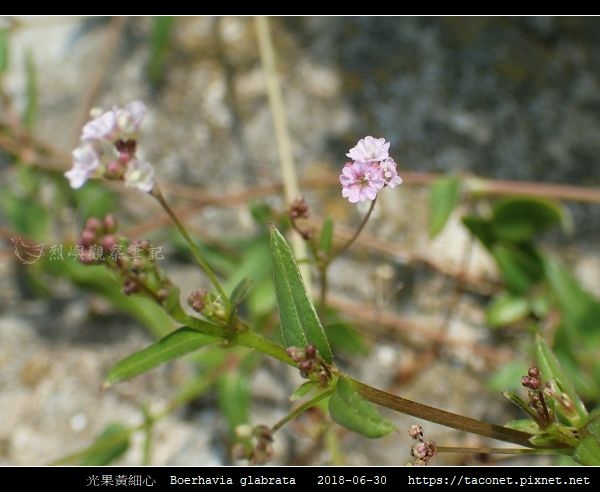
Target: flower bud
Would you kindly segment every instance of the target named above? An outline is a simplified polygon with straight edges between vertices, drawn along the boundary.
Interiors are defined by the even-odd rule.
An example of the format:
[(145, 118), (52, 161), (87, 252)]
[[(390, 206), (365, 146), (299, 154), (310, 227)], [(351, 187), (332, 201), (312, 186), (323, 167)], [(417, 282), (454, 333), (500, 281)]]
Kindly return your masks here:
[(304, 198), (305, 197), (301, 197), (294, 200), (291, 206), (289, 214), (292, 219), (305, 219), (309, 217), (309, 207)]
[(87, 248), (94, 244), (95, 244), (96, 238), (97, 238), (96, 233), (91, 230), (87, 229), (86, 229), (84, 230), (83, 230), (79, 239), (78, 242), (79, 245), (85, 247), (83, 248)]
[(111, 235), (104, 236), (101, 241), (101, 245), (104, 251), (108, 253), (109, 252), (115, 248), (116, 248), (118, 243), (117, 239), (114, 235), (110, 234)]
[(310, 344), (306, 346), (305, 350), (306, 358), (310, 359), (314, 359), (315, 358), (317, 354), (317, 350), (315, 346), (311, 344)]
[(116, 217), (112, 214), (107, 214), (104, 218), (104, 224), (105, 232), (108, 233), (114, 233), (117, 229), (118, 224), (117, 221)]
[(139, 284), (134, 280), (132, 279), (127, 279), (123, 287), (123, 293), (126, 295), (130, 295), (139, 292), (140, 288)]
[(298, 362), (302, 361), (306, 359), (306, 354), (305, 350), (298, 347), (292, 347), (287, 347), (286, 351), (290, 358), (296, 362)]
[(415, 424), (414, 424), (409, 427), (409, 435), (414, 439), (418, 439), (423, 437), (423, 430), (422, 426)]
[(84, 229), (87, 230), (94, 232), (99, 232), (102, 228), (103, 224), (102, 223), (99, 219), (94, 217), (91, 217), (87, 219)]

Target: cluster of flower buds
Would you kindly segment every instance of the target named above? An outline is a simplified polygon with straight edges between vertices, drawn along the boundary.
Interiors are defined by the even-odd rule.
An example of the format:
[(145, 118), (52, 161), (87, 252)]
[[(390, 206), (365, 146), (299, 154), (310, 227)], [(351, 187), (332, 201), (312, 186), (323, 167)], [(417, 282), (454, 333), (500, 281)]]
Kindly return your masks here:
[(352, 203), (369, 200), (374, 200), (380, 190), (387, 186), (393, 188), (402, 183), (401, 177), (397, 174), (396, 163), (389, 153), (390, 143), (383, 138), (376, 139), (370, 135), (361, 140), (346, 154), (352, 161), (346, 163), (340, 176), (340, 181), (342, 185), (342, 196), (346, 198)]
[(154, 247), (147, 240), (139, 240), (131, 241), (124, 237), (116, 237), (117, 222), (113, 214), (109, 214), (102, 219), (91, 217), (87, 221), (77, 243), (79, 260), (85, 264), (96, 264), (101, 262), (118, 271), (123, 279), (123, 292), (127, 295), (143, 292), (161, 302), (166, 299), (172, 284), (157, 267), (156, 261), (162, 258), (161, 248)]
[(331, 375), (327, 366), (318, 353), (318, 351), (314, 345), (310, 344), (304, 348), (294, 347), (289, 347), (285, 350), (291, 359), (298, 363), (298, 367), (301, 377), (323, 384), (327, 382)]
[(314, 231), (310, 229), (304, 229), (300, 227), (298, 223), (298, 219), (307, 219), (310, 215), (309, 206), (302, 196), (293, 201), (290, 207), (288, 214), (290, 218), (292, 226), (300, 235), (304, 240), (308, 240), (312, 239), (314, 235)]
[(412, 462), (408, 464), (412, 466), (426, 466), (432, 461), (436, 453), (436, 446), (434, 441), (424, 441), (424, 434), (422, 426), (414, 424), (409, 427), (409, 436), (417, 442), (411, 449), (411, 455), (416, 459)]
[(521, 377), (521, 383), (523, 386), (533, 390), (540, 390), (542, 387), (541, 374), (538, 367), (533, 366), (528, 371), (528, 375)]
[(81, 234), (77, 242), (78, 251), (78, 255), (81, 262), (87, 264), (92, 264), (110, 258), (116, 258), (120, 252), (120, 245), (115, 233), (117, 229), (117, 221), (113, 214), (108, 214), (102, 220), (91, 216), (86, 222)]
[(235, 459), (248, 459), (251, 465), (260, 465), (269, 462), (272, 458), (274, 453), (272, 432), (270, 428), (264, 425), (259, 425), (253, 428), (247, 424), (242, 424), (235, 428), (235, 433), (238, 443), (233, 447), (232, 454)]
[(527, 375), (521, 378), (521, 384), (525, 387), (529, 389), (529, 406), (532, 410), (536, 421), (541, 428), (545, 428), (553, 423), (555, 419), (555, 410), (559, 410), (562, 414), (568, 418), (577, 418), (577, 411), (574, 403), (569, 395), (559, 389), (557, 383), (553, 380), (543, 381), (540, 370), (534, 366), (529, 369)]
[(199, 289), (190, 293), (187, 300), (189, 305), (195, 312), (203, 314), (208, 319), (226, 321), (226, 310), (219, 298), (216, 296), (203, 289)]
[(64, 174), (69, 181), (72, 188), (80, 188), (90, 178), (101, 177), (114, 180), (123, 180), (126, 186), (133, 187), (145, 192), (151, 192), (154, 187), (154, 170), (150, 164), (137, 158), (136, 154), (137, 146), (137, 133), (146, 112), (146, 106), (140, 101), (135, 101), (128, 104), (123, 108), (115, 107), (111, 110), (104, 112), (99, 108), (93, 109), (91, 113), (93, 119), (86, 124), (83, 129), (79, 146), (73, 152), (73, 167)]
[(529, 368), (527, 375), (521, 378), (521, 384), (525, 387), (529, 389), (529, 406), (533, 412), (536, 421), (541, 429), (548, 427), (554, 421), (553, 413), (546, 403), (544, 393), (542, 390), (544, 386), (540, 370), (536, 366)]
[(297, 198), (292, 202), (289, 213), (291, 220), (302, 219), (306, 219), (310, 216), (309, 207), (303, 196)]

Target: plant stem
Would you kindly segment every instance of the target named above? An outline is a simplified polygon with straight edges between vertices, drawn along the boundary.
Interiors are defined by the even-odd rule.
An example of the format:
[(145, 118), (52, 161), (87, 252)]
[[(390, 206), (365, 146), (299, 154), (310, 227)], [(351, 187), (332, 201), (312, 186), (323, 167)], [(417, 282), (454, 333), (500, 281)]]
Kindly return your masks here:
[(204, 271), (226, 306), (229, 307), (230, 301), (209, 265), (204, 258), (201, 251), (191, 238), (183, 225), (165, 200), (157, 184), (155, 184), (153, 189), (151, 195), (155, 197), (169, 216), (190, 248), (191, 252), (198, 263)]
[(534, 447), (529, 440), (532, 436), (528, 433), (489, 423), (449, 412), (433, 407), (402, 398), (387, 392), (374, 388), (356, 380), (350, 378), (358, 391), (364, 398), (371, 402), (405, 414), (460, 430), (507, 442), (518, 444), (530, 448)]
[[(460, 430), (507, 442), (511, 442), (530, 448), (535, 448), (528, 440), (533, 436), (528, 433), (493, 424), (491, 424), (409, 400), (405, 399), (350, 378), (358, 391), (364, 398), (374, 403), (402, 413)], [(283, 347), (251, 331), (245, 331), (236, 336), (235, 342), (240, 345), (255, 349), (263, 353), (295, 367), (296, 363), (290, 358)]]
[(310, 400), (299, 406), (293, 410), (274, 425), (273, 425), (271, 429), (273, 434), (277, 431), (287, 423), (317, 404), (321, 400), (329, 396), (333, 393), (334, 389), (332, 388), (324, 391)]
[(360, 234), (364, 228), (373, 211), (377, 198), (377, 197), (372, 201), (367, 213), (361, 222), (359, 226), (352, 237), (340, 248), (330, 257), (329, 262), (330, 262), (344, 251), (350, 247)]
[(292, 360), (283, 347), (273, 342), (254, 332), (247, 330), (236, 335), (234, 342), (245, 347), (252, 348), (264, 354), (272, 357), (294, 367), (297, 367), (297, 363)]

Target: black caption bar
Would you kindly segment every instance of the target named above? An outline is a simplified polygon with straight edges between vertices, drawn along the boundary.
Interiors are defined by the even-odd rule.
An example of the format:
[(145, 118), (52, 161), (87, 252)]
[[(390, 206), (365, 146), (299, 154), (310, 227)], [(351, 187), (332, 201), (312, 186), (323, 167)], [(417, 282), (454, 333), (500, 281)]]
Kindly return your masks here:
[(566, 487), (575, 491), (597, 486), (600, 480), (596, 480), (597, 468), (574, 467), (379, 467), (1, 467), (0, 472), (0, 490), (14, 490), (34, 488), (33, 490), (78, 490), (85, 491), (104, 490), (136, 491), (169, 490), (182, 492), (205, 489), (218, 490), (298, 490), (307, 488), (327, 491), (358, 490), (401, 490), (446, 489), (478, 490), (480, 486), (491, 487), (509, 487), (524, 491), (533, 487)]

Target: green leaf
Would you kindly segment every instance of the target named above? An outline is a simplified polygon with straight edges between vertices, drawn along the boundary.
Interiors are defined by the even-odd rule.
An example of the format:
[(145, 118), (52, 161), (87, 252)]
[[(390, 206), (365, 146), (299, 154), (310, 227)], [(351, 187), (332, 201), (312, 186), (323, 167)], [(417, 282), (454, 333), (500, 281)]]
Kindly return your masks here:
[(517, 294), (524, 294), (537, 282), (543, 277), (543, 269), (542, 262), (539, 255), (533, 246), (529, 245), (504, 245), (498, 244), (492, 247), (492, 253), (496, 261), (498, 267), (508, 289)]
[(295, 390), (289, 398), (289, 400), (293, 402), (298, 400), (309, 393), (313, 390), (318, 387), (318, 384), (312, 381), (307, 381), (304, 383)]
[(493, 327), (499, 327), (512, 324), (526, 317), (529, 313), (529, 304), (527, 299), (523, 297), (514, 295), (506, 292), (500, 294), (491, 302), (486, 311), (486, 320), (487, 324)]
[(26, 102), (23, 117), (23, 122), (27, 128), (32, 129), (37, 118), (38, 106), (38, 96), (37, 71), (34, 58), (31, 52), (27, 50), (25, 60), (26, 82), (26, 92), (25, 90)]
[(129, 314), (140, 321), (155, 337), (163, 337), (173, 329), (174, 323), (167, 313), (155, 301), (139, 296), (126, 296), (122, 291), (122, 284), (103, 266), (83, 265), (78, 261), (67, 256), (68, 248), (63, 250), (64, 258), (53, 260), (48, 254), (42, 257), (44, 271), (57, 276), (66, 277), (74, 283), (91, 291), (99, 294), (109, 301), (116, 309)]
[(596, 409), (591, 413), (587, 422), (582, 430), (583, 437), (580, 441), (574, 452), (573, 457), (578, 463), (585, 465), (592, 465), (596, 466), (600, 465), (600, 410)]
[(257, 225), (263, 226), (274, 218), (274, 213), (270, 206), (266, 203), (262, 201), (252, 201), (248, 206), (250, 213)]
[(543, 430), (550, 436), (553, 436), (556, 441), (564, 444), (569, 447), (573, 447), (577, 446), (578, 442), (578, 434), (576, 430), (572, 427), (568, 427), (562, 424), (553, 423)]
[(552, 344), (554, 353), (559, 361), (562, 368), (567, 377), (573, 384), (578, 395), (582, 398), (594, 401), (600, 396), (600, 386), (597, 379), (594, 376), (599, 363), (597, 349), (598, 345), (597, 338), (597, 334), (587, 334), (585, 336), (580, 332), (574, 332), (574, 341), (570, 337), (570, 330), (566, 327), (566, 323), (562, 322), (556, 331)]
[(128, 449), (130, 444), (129, 439), (130, 432), (124, 425), (117, 423), (113, 423), (106, 427), (91, 446), (86, 449), (81, 456), (80, 464), (84, 466), (106, 466), (113, 462), (123, 455)]
[(227, 420), (230, 430), (233, 432), (236, 426), (249, 422), (250, 396), (250, 388), (247, 376), (241, 372), (230, 372), (221, 377), (218, 383), (219, 403), (221, 409)]
[(319, 241), (319, 250), (323, 252), (328, 258), (331, 254), (333, 241), (333, 229), (334, 225), (333, 221), (331, 217), (327, 217), (322, 227), (320, 236)]
[(585, 466), (600, 466), (600, 444), (599, 439), (591, 435), (585, 437), (580, 440), (572, 455), (573, 458), (576, 462)]
[(119, 362), (114, 366), (110, 370), (105, 381), (105, 385), (109, 385), (122, 380), (128, 379), (146, 372), (169, 361), (196, 350), (208, 344), (217, 343), (220, 339), (208, 336), (190, 328), (185, 327), (179, 329), (154, 343), (148, 347), (127, 357)]
[(536, 447), (574, 447), (576, 443), (575, 438), (572, 433), (568, 431), (559, 425), (552, 424), (552, 425), (546, 428), (543, 433), (536, 435), (529, 439), (530, 443)]
[(577, 394), (572, 384), (563, 371), (557, 359), (552, 351), (543, 338), (538, 333), (535, 338), (535, 353), (537, 362), (542, 375), (545, 380), (554, 379), (561, 390), (566, 393), (573, 403), (577, 414), (579, 418), (575, 419), (561, 411), (561, 406), (557, 404), (556, 410), (561, 413), (576, 426), (580, 425), (587, 417), (588, 413), (583, 403)]
[(506, 199), (498, 202), (493, 209), (492, 227), (497, 238), (504, 240), (517, 242), (526, 241), (533, 238), (537, 234), (563, 222), (564, 213), (563, 209), (552, 201), (539, 198), (519, 197)]
[(537, 418), (535, 413), (528, 404), (520, 395), (513, 391), (504, 391), (502, 395), (522, 410), (533, 418)]
[(341, 376), (338, 381), (334, 392), (329, 400), (329, 409), (332, 419), (339, 424), (351, 430), (362, 434), (371, 438), (377, 438), (382, 437), (395, 430), (394, 424), (382, 418), (373, 405), (361, 397), (354, 389), (351, 382)]
[(231, 304), (234, 306), (239, 306), (244, 300), (247, 296), (253, 283), (250, 279), (243, 279), (233, 290), (230, 297)]
[(509, 428), (513, 429), (532, 434), (536, 434), (540, 433), (540, 429), (537, 423), (530, 419), (518, 419), (520, 420), (515, 420), (508, 422), (505, 426)]
[(171, 16), (161, 16), (152, 18), (153, 23), (150, 41), (151, 50), (148, 65), (148, 74), (151, 82), (155, 84), (159, 83), (163, 76), (165, 63), (164, 62), (171, 33), (173, 29), (175, 18)]
[(443, 229), (452, 212), (459, 200), (460, 196), (460, 180), (456, 177), (443, 177), (438, 179), (432, 184), (429, 197), (429, 234), (431, 238), (437, 236)]
[(576, 339), (583, 333), (597, 334), (600, 330), (600, 302), (596, 299), (588, 292), (582, 288), (572, 275), (558, 262), (552, 259), (547, 258), (544, 263), (546, 277), (549, 283), (560, 308), (563, 320), (568, 326), (571, 336)]
[(0, 30), (0, 75), (6, 72), (9, 66), (9, 33), (8, 29), (4, 28)]
[(296, 262), (288, 245), (281, 233), (272, 225), (270, 225), (270, 243), (273, 262), (275, 285), (282, 327), (282, 335), (286, 347), (305, 347), (309, 344), (313, 344), (318, 350), (320, 355), (326, 362), (331, 363), (333, 358), (330, 346), (313, 304), (307, 292)]
[(462, 221), (466, 228), (490, 251), (496, 240), (490, 222), (487, 220), (477, 216), (470, 215), (462, 217)]
[(29, 197), (25, 197), (17, 196), (13, 193), (9, 191), (0, 195), (0, 202), (3, 206), (5, 214), (8, 219), (13, 230), (24, 235), (28, 238), (33, 240), (40, 241), (45, 237), (48, 223), (48, 209)]

